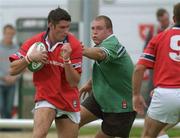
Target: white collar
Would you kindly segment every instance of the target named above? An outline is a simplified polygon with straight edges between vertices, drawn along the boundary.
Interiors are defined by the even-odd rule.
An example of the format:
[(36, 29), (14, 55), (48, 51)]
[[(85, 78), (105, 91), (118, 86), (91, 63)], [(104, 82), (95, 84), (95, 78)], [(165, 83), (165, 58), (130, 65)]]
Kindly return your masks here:
[(47, 37), (46, 36), (45, 41), (48, 47), (48, 51), (50, 52), (54, 51), (57, 46), (64, 43), (63, 42), (63, 41), (58, 42), (56, 43), (51, 47), (49, 42), (48, 39), (48, 34)]
[(111, 37), (115, 36), (116, 35), (112, 34), (105, 39), (102, 41), (105, 41)]

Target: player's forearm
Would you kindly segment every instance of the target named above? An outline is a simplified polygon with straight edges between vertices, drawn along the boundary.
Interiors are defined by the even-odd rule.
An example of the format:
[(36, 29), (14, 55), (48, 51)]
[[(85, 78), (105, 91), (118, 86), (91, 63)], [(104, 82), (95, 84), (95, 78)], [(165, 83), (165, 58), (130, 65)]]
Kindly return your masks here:
[(13, 61), (10, 65), (10, 70), (9, 71), (10, 75), (17, 75), (24, 71), (24, 70), (27, 66), (28, 64), (25, 59), (26, 58), (24, 58), (17, 60)]
[(71, 64), (64, 64), (65, 74), (67, 80), (71, 87), (77, 87), (80, 80), (80, 74), (73, 68)]
[(132, 79), (133, 87), (133, 95), (140, 95), (140, 91), (143, 78), (144, 74), (144, 72), (146, 69), (146, 67), (142, 65), (136, 65), (136, 67), (135, 67)]
[(92, 47), (94, 48), (84, 48), (83, 51), (83, 56), (85, 56), (91, 59), (98, 60), (102, 60), (106, 58), (106, 56), (105, 52), (101, 49), (97, 47)]

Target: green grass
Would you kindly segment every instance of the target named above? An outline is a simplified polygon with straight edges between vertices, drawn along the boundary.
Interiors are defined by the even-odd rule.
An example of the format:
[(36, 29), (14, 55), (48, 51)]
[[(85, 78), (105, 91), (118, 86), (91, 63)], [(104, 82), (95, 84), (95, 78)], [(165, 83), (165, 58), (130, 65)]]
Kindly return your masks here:
[[(178, 128), (172, 128), (174, 129), (170, 129), (168, 132), (168, 135), (171, 137), (178, 137), (179, 136), (180, 138), (180, 129)], [(142, 132), (142, 128), (132, 128), (131, 132), (130, 137), (140, 137)]]
[[(80, 130), (80, 135), (94, 135), (96, 134), (99, 129), (100, 131), (100, 127), (82, 127)], [(140, 137), (142, 132), (142, 128), (133, 127), (130, 134), (130, 138), (133, 137)], [(171, 138), (176, 137), (176, 138), (178, 137), (180, 138), (180, 128), (172, 128), (174, 129), (170, 129), (168, 132), (168, 134)]]
[(79, 134), (82, 135), (95, 135), (98, 131), (99, 129), (100, 131), (100, 127), (82, 127), (80, 130)]

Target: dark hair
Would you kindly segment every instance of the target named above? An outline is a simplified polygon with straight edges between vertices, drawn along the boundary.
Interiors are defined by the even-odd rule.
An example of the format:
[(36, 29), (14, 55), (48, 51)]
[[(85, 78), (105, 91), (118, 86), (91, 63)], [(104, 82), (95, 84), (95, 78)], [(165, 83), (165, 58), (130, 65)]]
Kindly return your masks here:
[(71, 21), (71, 17), (68, 12), (63, 9), (62, 9), (58, 7), (58, 8), (55, 9), (50, 11), (48, 17), (48, 23), (50, 23), (50, 22), (55, 25), (60, 21), (63, 20), (67, 21)]
[(173, 11), (174, 17), (176, 20), (176, 24), (179, 24), (180, 26), (180, 3), (177, 3), (174, 7)]
[(97, 20), (104, 20), (105, 22), (106, 28), (111, 29), (113, 28), (112, 22), (110, 18), (104, 15), (99, 15), (101, 16), (98, 16), (94, 19)]
[(161, 8), (157, 10), (156, 15), (157, 18), (161, 17), (165, 14), (167, 13), (168, 14), (167, 10), (163, 8)]
[(16, 29), (10, 24), (8, 24), (3, 27), (3, 32), (5, 32), (7, 28), (14, 30)]

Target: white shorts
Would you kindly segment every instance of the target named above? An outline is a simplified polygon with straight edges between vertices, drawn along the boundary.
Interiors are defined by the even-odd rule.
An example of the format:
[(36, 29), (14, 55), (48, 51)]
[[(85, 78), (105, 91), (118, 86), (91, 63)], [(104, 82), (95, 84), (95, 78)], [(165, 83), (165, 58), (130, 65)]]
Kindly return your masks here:
[(59, 109), (47, 101), (45, 100), (41, 101), (39, 101), (35, 103), (35, 107), (34, 110), (38, 109), (39, 108), (47, 107), (50, 108), (55, 109), (56, 113), (56, 118), (61, 117), (63, 115), (67, 115), (68, 117), (69, 118), (75, 123), (79, 124), (80, 120), (80, 112), (70, 112), (64, 111), (60, 109)]
[(164, 88), (159, 88), (159, 87), (154, 89), (154, 93), (152, 98), (151, 103), (148, 109), (147, 114), (149, 117), (155, 120), (157, 120), (161, 122), (170, 124), (174, 124), (180, 121), (180, 89)]

